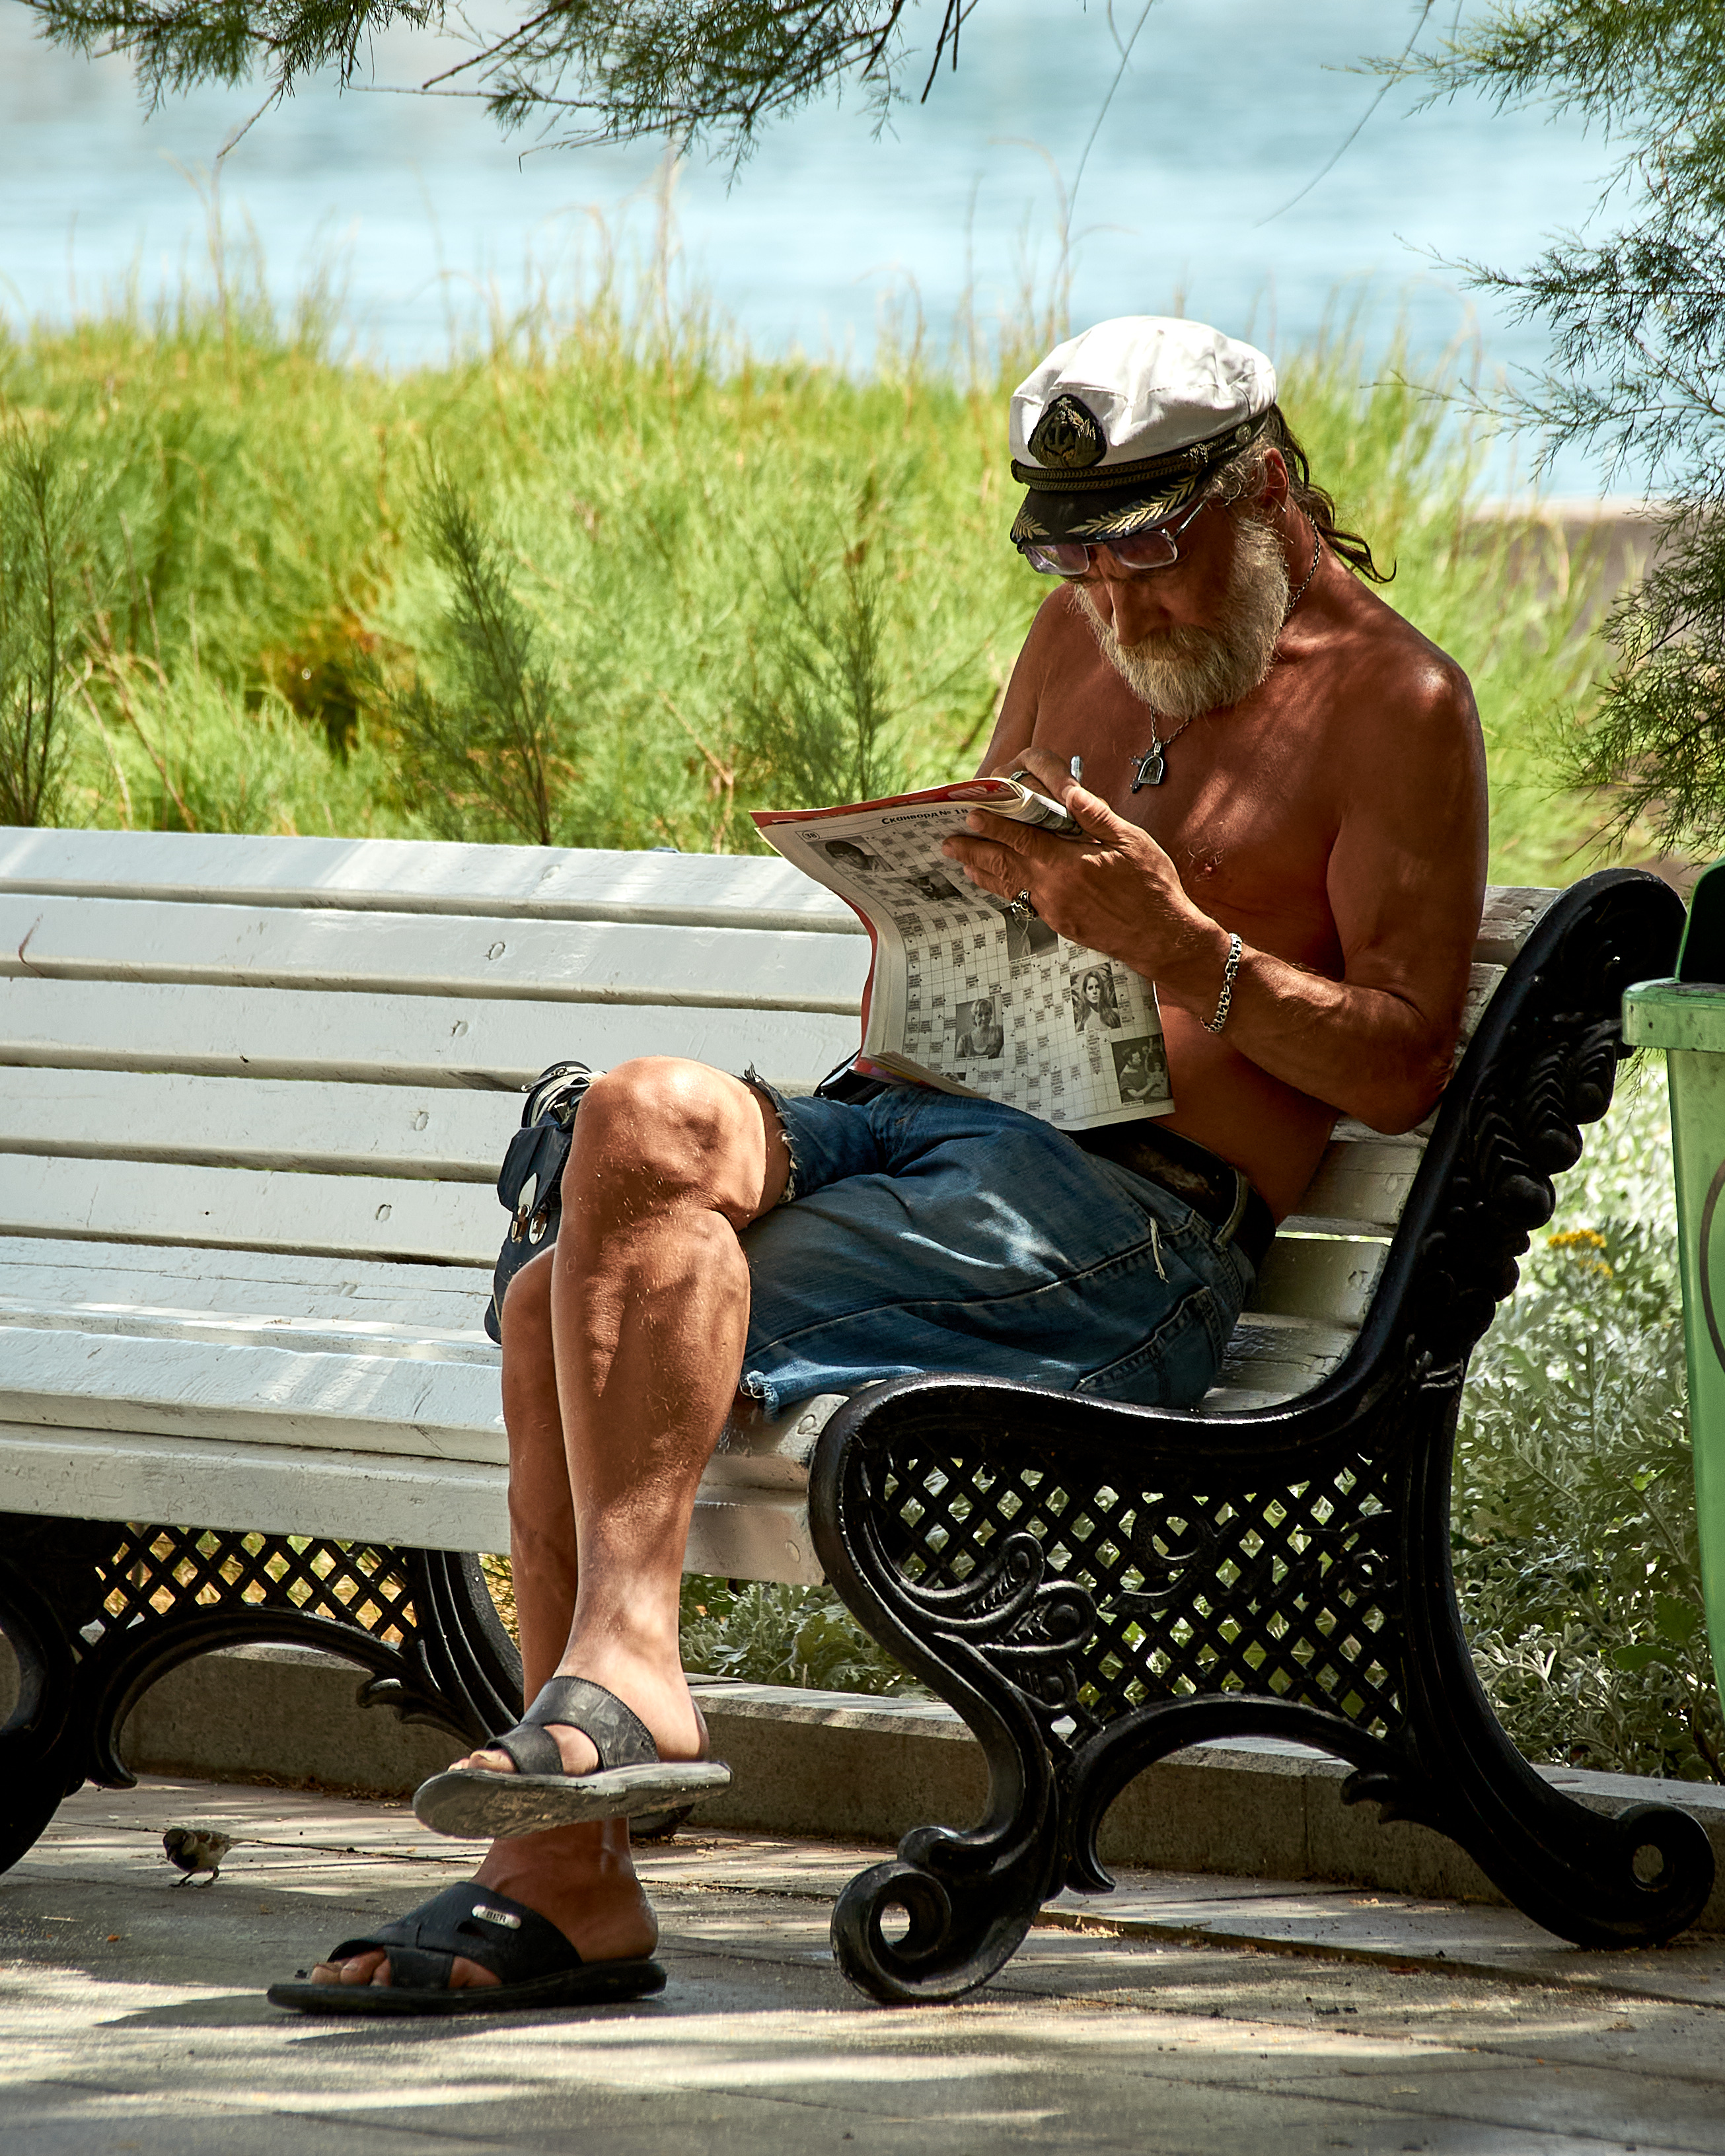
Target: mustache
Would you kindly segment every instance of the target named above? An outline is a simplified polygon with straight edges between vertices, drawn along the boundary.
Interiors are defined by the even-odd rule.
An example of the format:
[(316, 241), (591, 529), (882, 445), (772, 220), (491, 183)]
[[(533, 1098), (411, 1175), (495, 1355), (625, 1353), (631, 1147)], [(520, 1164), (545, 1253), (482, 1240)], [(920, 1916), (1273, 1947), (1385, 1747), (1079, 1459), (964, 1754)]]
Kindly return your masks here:
[(1165, 716), (1183, 720), (1239, 703), (1267, 677), (1288, 606), (1290, 582), (1280, 542), (1268, 526), (1257, 518), (1240, 518), (1235, 524), (1235, 547), (1219, 623), (1214, 629), (1183, 623), (1150, 632), (1128, 646), (1121, 643), (1111, 619), (1102, 615), (1086, 586), (1072, 586), (1104, 656), (1137, 699)]

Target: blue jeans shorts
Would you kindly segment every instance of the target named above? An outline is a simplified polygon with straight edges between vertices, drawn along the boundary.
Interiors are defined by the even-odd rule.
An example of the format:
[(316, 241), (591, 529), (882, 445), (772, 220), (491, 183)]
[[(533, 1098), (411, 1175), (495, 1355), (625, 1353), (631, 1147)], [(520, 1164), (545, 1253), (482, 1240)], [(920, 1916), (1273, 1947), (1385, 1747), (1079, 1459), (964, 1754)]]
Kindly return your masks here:
[(852, 1393), (875, 1381), (932, 1372), (986, 1375), (1143, 1404), (1193, 1405), (1209, 1388), (1255, 1274), (1243, 1254), (1178, 1197), (1116, 1163), (1087, 1153), (1049, 1124), (1010, 1107), (907, 1084), (891, 1086), (864, 1102), (781, 1096), (749, 1075), (782, 1116), (793, 1164), (785, 1199), (743, 1233), (753, 1292), (742, 1388), (774, 1416), (818, 1393)]

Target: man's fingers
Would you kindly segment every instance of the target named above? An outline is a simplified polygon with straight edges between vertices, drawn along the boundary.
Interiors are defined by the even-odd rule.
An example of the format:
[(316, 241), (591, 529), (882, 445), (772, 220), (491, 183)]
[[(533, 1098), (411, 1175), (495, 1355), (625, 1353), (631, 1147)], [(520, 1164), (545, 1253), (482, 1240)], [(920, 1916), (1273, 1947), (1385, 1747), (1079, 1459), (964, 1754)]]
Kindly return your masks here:
[(1090, 835), (1111, 842), (1129, 828), (1105, 801), (1069, 778), (1062, 804)]
[(1004, 850), (979, 839), (957, 835), (947, 841), (944, 850), (972, 880), (979, 881), (1004, 896), (1012, 896), (1024, 883), (1026, 864), (1015, 859)]
[(1067, 764), (1049, 750), (1032, 746), (992, 775), (1009, 777), (1021, 772), (1027, 775), (1026, 782), (1066, 808), (1088, 834), (1107, 840), (1117, 840), (1122, 834), (1135, 828), (1126, 824), (1102, 798), (1074, 779)]
[(986, 810), (972, 809), (966, 819), (969, 834), (995, 845), (1004, 852), (1028, 855), (1034, 852), (1033, 841), (1043, 835), (1029, 826), (991, 814)]

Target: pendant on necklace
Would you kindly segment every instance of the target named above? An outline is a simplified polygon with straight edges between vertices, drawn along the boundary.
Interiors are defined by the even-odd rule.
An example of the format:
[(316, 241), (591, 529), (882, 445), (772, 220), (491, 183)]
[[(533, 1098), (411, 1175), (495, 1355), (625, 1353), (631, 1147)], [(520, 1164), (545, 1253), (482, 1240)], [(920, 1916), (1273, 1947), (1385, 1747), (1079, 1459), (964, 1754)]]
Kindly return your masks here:
[(1135, 793), (1146, 785), (1160, 786), (1163, 781), (1165, 772), (1165, 759), (1163, 743), (1158, 742), (1137, 759), (1129, 792)]

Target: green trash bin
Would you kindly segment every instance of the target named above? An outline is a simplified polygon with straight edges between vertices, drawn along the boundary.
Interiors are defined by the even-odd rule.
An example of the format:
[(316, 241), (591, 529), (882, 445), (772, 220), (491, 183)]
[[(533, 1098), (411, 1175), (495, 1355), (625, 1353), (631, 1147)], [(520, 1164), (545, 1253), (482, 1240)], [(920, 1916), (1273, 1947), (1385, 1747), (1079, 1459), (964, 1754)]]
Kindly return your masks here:
[(1642, 982), (1625, 992), (1623, 1029), (1625, 1044), (1666, 1050), (1672, 1122), (1699, 1548), (1716, 1681), (1725, 1697), (1725, 861), (1707, 869), (1695, 887), (1675, 978)]

